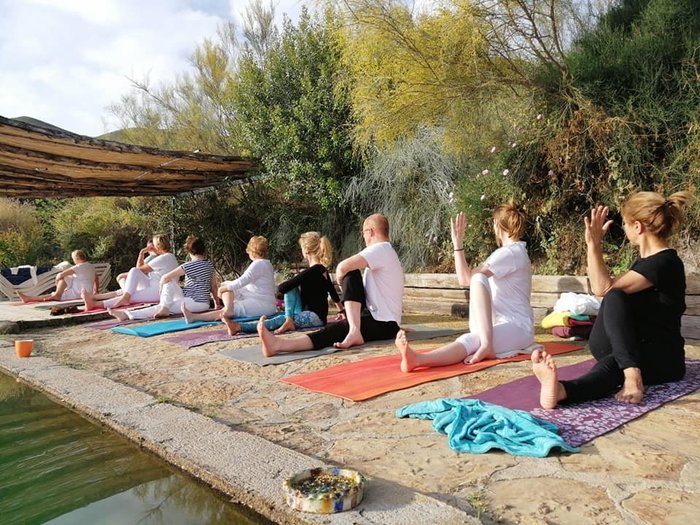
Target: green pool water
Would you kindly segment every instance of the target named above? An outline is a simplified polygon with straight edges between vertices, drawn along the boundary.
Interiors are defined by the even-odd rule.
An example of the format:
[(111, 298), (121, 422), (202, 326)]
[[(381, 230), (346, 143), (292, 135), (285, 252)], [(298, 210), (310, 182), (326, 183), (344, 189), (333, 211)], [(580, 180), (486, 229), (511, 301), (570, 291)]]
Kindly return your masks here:
[(4, 525), (22, 525), (48, 523), (56, 525), (141, 524), (187, 525), (194, 524), (268, 524), (266, 520), (227, 503), (214, 491), (186, 476), (176, 472), (149, 454), (145, 453), (117, 434), (95, 425), (36, 391), (0, 373), (0, 522)]

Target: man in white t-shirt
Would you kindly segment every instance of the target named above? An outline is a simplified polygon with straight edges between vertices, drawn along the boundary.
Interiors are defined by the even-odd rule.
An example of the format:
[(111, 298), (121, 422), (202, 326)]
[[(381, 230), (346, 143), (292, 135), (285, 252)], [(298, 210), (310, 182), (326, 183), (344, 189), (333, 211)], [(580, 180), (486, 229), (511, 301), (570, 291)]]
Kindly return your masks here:
[(398, 256), (389, 241), (389, 222), (383, 215), (373, 214), (364, 221), (362, 233), (367, 248), (339, 263), (336, 269), (336, 277), (343, 291), (342, 301), (345, 308), (340, 322), (329, 324), (321, 330), (298, 338), (290, 339), (278, 338), (265, 328), (263, 316), (258, 325), (258, 332), (261, 338), (264, 355), (268, 357), (279, 353), (323, 348), (334, 345), (339, 348), (348, 348), (368, 341), (394, 338), (399, 330), (401, 319), (404, 276)]

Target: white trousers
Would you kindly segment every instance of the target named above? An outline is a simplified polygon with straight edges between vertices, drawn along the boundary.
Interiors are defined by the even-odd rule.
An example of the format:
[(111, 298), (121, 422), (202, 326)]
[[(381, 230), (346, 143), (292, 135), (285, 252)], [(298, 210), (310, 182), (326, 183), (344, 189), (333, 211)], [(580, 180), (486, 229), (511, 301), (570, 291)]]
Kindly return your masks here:
[(174, 282), (170, 281), (163, 286), (160, 295), (160, 300), (158, 305), (140, 309), (125, 311), (128, 317), (133, 320), (152, 319), (163, 307), (168, 309), (171, 315), (180, 314), (182, 304), (185, 304), (188, 310), (195, 313), (203, 312), (209, 309), (209, 302), (203, 303), (197, 302), (190, 298), (184, 296), (182, 289)]
[[(493, 325), (493, 345), (496, 356), (500, 358), (513, 356), (521, 352), (534, 343), (534, 336), (532, 331), (512, 322), (506, 322)], [(455, 341), (462, 344), (470, 355), (475, 353), (479, 349), (481, 342), (482, 327), (478, 326), (478, 317), (473, 310), (474, 302), (470, 300), (469, 315), (470, 332), (458, 337)], [(481, 273), (473, 274), (470, 284), (470, 290), (477, 286), (485, 286), (491, 296), (491, 289), (487, 277)]]
[[(140, 303), (157, 302), (160, 298), (159, 282), (155, 282), (149, 278), (149, 276), (137, 268), (131, 268), (128, 273), (121, 292), (130, 294), (130, 303)], [(118, 296), (103, 301), (104, 308), (111, 308), (122, 298)]]

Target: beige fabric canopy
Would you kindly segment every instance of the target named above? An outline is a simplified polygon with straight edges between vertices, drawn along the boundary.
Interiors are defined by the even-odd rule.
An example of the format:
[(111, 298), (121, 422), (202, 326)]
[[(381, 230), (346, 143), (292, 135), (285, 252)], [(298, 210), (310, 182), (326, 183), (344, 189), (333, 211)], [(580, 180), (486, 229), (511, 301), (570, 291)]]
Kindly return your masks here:
[(86, 137), (53, 127), (43, 127), (0, 116), (0, 197), (35, 197), (122, 196), (171, 195), (222, 184), (229, 181), (245, 179), (254, 175), (258, 165), (255, 160), (232, 156), (222, 156), (161, 150)]

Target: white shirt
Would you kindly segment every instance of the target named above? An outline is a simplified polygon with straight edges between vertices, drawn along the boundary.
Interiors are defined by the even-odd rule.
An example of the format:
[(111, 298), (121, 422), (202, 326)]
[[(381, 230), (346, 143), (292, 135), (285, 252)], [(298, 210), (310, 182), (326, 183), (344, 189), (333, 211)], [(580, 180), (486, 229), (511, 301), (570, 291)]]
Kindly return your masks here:
[(83, 289), (92, 292), (94, 287), (95, 275), (96, 274), (94, 265), (88, 262), (83, 262), (70, 267), (74, 273), (74, 279), (71, 283), (71, 287), (79, 291)]
[(154, 258), (147, 263), (152, 270), (148, 275), (151, 281), (159, 282), (162, 276), (173, 270), (179, 266), (178, 262), (174, 254), (170, 253), (164, 253)]
[(257, 259), (252, 261), (243, 274), (237, 279), (233, 281), (227, 281), (224, 283), (230, 291), (236, 292), (245, 297), (254, 297), (262, 299), (270, 299), (275, 300), (276, 286), (274, 278), (274, 269), (271, 263), (268, 259)]
[(524, 241), (519, 241), (512, 244), (498, 248), (488, 257), (483, 266), (494, 274), (489, 279), (492, 295), (493, 325), (504, 322), (512, 322), (530, 332), (534, 331), (533, 320), (533, 312), (530, 302), (532, 279), (532, 269)]
[(394, 321), (399, 325), (401, 322), (404, 275), (402, 267), (397, 254), (388, 240), (370, 245), (358, 253), (369, 263), (363, 275), (367, 307), (374, 319), (378, 321)]

